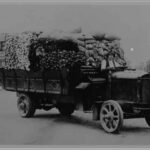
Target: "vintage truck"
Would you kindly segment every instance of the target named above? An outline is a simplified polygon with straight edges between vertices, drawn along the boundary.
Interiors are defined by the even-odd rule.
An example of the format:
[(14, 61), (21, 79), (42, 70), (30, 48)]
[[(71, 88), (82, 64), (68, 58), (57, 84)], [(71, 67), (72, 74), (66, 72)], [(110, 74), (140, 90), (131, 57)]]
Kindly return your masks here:
[(146, 72), (129, 69), (126, 67), (119, 67), (115, 70), (110, 68), (104, 70), (100, 70), (99, 68), (87, 66), (75, 66), (70, 70), (64, 68), (58, 71), (51, 70), (47, 71), (40, 71), (32, 72), (34, 71), (17, 70), (13, 70), (0, 69), (0, 78), (2, 85), (5, 90), (12, 91), (16, 92), (18, 97), (17, 104), (19, 112), (22, 117), (32, 117), (34, 114), (36, 109), (40, 109), (49, 110), (54, 107), (58, 109), (61, 114), (66, 115), (70, 115), (79, 108), (78, 106), (82, 104), (84, 111), (91, 111), (93, 114), (93, 120), (99, 121), (103, 129), (107, 132), (111, 133), (118, 132), (121, 128), (123, 124), (123, 119), (134, 118), (144, 118), (149, 126), (150, 124), (150, 74)]

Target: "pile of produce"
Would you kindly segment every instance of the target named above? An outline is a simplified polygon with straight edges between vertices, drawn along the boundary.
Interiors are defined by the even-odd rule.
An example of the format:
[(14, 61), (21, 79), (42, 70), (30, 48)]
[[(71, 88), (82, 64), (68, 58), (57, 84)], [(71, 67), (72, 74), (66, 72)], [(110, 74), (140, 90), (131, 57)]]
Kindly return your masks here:
[(34, 32), (22, 32), (24, 33), (7, 34), (5, 36), (5, 44), (4, 48), (5, 54), (5, 63), (3, 67), (7, 69), (17, 69), (30, 70), (29, 65), (30, 67), (30, 62), (28, 58), (29, 56), (30, 46), (33, 42), (37, 40), (38, 34)]
[(77, 44), (69, 40), (58, 40), (46, 38), (42, 39), (38, 39), (35, 43), (31, 45), (31, 49), (29, 55), (30, 64), (30, 68), (33, 70), (40, 70), (38, 69), (44, 70), (48, 70), (52, 69), (54, 70), (58, 70), (64, 67), (66, 67), (69, 69), (76, 64), (77, 65), (84, 65), (86, 61), (86, 57), (84, 52), (80, 51), (79, 52), (78, 46)]
[(24, 33), (10, 34), (6, 34), (6, 38), (4, 50), (5, 50), (5, 64), (3, 67), (7, 69), (12, 69), (35, 70), (41, 70), (39, 69), (46, 70), (53, 69), (57, 70), (63, 67), (70, 68), (75, 65), (84, 65), (96, 67), (100, 67), (102, 69), (113, 68), (127, 65), (124, 59), (124, 53), (121, 47), (120, 48), (120, 43), (119, 38), (114, 36), (102, 33), (89, 34), (79, 33), (69, 33), (61, 32), (48, 34), (32, 32), (22, 32)]

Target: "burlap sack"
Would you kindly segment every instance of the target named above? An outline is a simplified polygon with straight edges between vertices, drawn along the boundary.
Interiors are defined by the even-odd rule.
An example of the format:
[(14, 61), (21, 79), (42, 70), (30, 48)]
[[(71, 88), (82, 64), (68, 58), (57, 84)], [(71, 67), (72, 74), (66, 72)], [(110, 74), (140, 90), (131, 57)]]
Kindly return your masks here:
[(86, 65), (96, 67), (96, 65), (95, 61), (93, 57), (89, 57), (87, 60)]
[(122, 48), (119, 48), (120, 57), (124, 59), (124, 52)]
[(74, 39), (81, 41), (85, 41), (84, 35), (81, 33), (77, 33), (72, 35)]
[(94, 38), (95, 39), (99, 41), (102, 41), (100, 40), (104, 39), (105, 33), (103, 32), (96, 31), (98, 32), (91, 33)]
[(99, 55), (103, 56), (103, 49), (102, 48), (98, 48), (97, 50), (98, 54)]
[(101, 70), (107, 69), (106, 68), (107, 63), (105, 59), (103, 59), (101, 63)]
[(80, 27), (74, 29), (68, 32), (72, 33), (81, 33), (82, 32), (82, 28)]
[(110, 60), (108, 61), (109, 67), (110, 68), (114, 68), (115, 67), (113, 61), (114, 60)]
[(85, 33), (87, 34), (83, 34), (85, 42), (87, 40), (94, 40), (93, 36), (91, 34)]
[(118, 64), (115, 60), (114, 63), (115, 67), (120, 67), (119, 62)]
[(88, 50), (84, 47), (80, 46), (78, 46), (79, 50), (85, 52)]
[(91, 50), (95, 47), (91, 44), (87, 44), (86, 47), (86, 49)]
[(77, 44), (80, 46), (85, 47), (85, 42), (80, 40), (76, 40)]
[(111, 41), (116, 40), (121, 40), (121, 38), (115, 35), (111, 34), (107, 34), (109, 33), (105, 34), (104, 39)]
[(96, 40), (86, 40), (85, 43), (88, 44), (95, 44), (96, 42)]
[(94, 55), (94, 51), (92, 50), (86, 50), (86, 56), (89, 57), (93, 57)]

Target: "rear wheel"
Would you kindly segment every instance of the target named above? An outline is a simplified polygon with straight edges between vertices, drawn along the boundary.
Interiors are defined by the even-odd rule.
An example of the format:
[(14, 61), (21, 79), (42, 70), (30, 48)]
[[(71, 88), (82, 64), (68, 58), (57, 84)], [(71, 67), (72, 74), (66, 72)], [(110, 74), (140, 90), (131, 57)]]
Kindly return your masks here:
[(115, 133), (119, 132), (119, 131), (121, 128), (123, 124), (123, 113), (122, 109), (119, 104), (115, 101), (111, 100), (104, 102), (102, 105), (100, 112), (100, 119), (101, 125), (106, 132), (111, 133)]
[(59, 104), (58, 107), (59, 112), (63, 115), (67, 116), (71, 115), (74, 111), (75, 109), (75, 105), (73, 104)]
[(35, 105), (31, 98), (26, 94), (19, 94), (18, 100), (17, 101), (17, 105), (19, 112), (20, 116), (26, 118), (32, 117), (34, 115), (35, 111), (36, 110)]

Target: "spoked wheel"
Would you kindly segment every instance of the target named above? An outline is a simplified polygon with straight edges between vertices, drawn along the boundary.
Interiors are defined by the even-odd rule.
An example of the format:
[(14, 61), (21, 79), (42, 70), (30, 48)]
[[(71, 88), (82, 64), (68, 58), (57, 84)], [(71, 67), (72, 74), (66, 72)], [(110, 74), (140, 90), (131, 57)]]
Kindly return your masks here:
[(111, 133), (115, 133), (119, 132), (119, 131), (121, 128), (123, 124), (123, 113), (122, 109), (119, 104), (115, 101), (111, 100), (104, 102), (101, 108), (100, 113), (100, 119), (101, 125), (106, 132)]
[(24, 94), (20, 94), (18, 100), (17, 101), (17, 105), (19, 112), (20, 116), (23, 117), (28, 118), (33, 116), (35, 112), (36, 108), (35, 110), (35, 106), (33, 102), (28, 95)]

